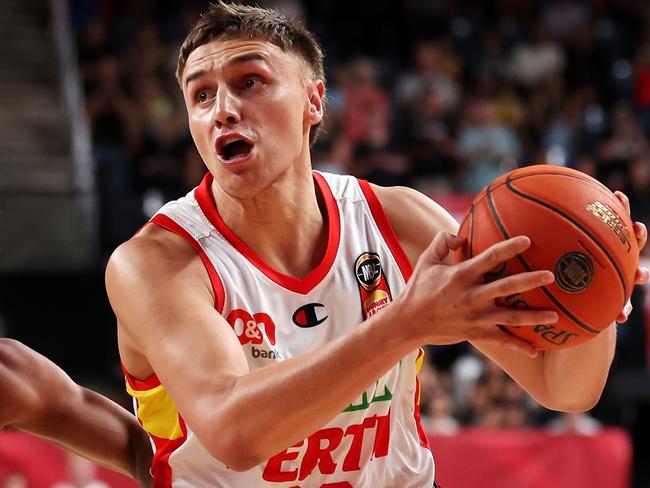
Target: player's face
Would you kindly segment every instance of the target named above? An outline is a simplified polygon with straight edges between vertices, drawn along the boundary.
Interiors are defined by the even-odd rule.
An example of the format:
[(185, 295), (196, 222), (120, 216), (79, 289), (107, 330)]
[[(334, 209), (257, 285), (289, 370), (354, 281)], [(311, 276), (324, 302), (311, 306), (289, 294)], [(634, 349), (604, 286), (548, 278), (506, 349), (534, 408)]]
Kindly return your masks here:
[(306, 64), (296, 55), (267, 42), (247, 39), (215, 40), (199, 47), (190, 54), (183, 75), (183, 92), (188, 113), (190, 132), (201, 156), (221, 188), (234, 197), (243, 198), (253, 197), (292, 169), (309, 170), (309, 127), (322, 119), (323, 82), (314, 80)]

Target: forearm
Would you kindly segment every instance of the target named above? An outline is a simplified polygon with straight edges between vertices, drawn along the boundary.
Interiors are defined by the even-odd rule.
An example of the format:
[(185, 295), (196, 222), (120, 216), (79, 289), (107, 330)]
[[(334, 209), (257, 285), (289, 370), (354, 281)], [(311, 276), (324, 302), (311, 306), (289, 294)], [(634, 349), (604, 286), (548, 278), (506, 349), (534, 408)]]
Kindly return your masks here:
[(611, 363), (614, 357), (616, 341), (616, 325), (614, 324), (601, 332), (594, 338), (576, 347), (546, 352), (544, 356), (544, 365), (543, 370), (545, 387), (551, 404), (549, 408), (565, 411), (583, 411), (591, 409), (599, 400), (607, 379)]
[(416, 342), (399, 340), (394, 322), (399, 320), (398, 306), (391, 305), (380, 314), (361, 324), (350, 333), (303, 356), (290, 359), (248, 373), (239, 377), (225, 398), (225, 402), (215, 415), (210, 444), (221, 446), (212, 454), (235, 469), (246, 469), (281, 451), (312, 434), (340, 413), (366, 389), (417, 346)]
[(22, 422), (14, 427), (47, 439), (65, 448), (102, 465), (131, 476), (146, 485), (147, 473), (151, 457), (151, 449), (146, 433), (141, 429), (134, 416), (113, 402), (92, 391), (71, 384), (68, 388), (59, 390), (57, 394), (61, 401), (44, 406), (39, 414)]
[(495, 362), (537, 401), (546, 408), (561, 411), (585, 411), (593, 407), (600, 397), (606, 381), (615, 350), (616, 334), (615, 326), (611, 326), (592, 339), (578, 346), (554, 351), (540, 351), (537, 357), (532, 358), (496, 345), (474, 340), (473, 345)]

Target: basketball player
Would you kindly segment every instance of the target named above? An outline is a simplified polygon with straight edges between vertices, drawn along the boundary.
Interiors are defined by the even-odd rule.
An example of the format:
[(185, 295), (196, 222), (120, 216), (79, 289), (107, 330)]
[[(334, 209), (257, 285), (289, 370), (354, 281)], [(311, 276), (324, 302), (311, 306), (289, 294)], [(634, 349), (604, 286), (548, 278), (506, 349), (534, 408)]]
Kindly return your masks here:
[[(599, 400), (614, 352), (616, 328), (611, 327), (577, 348), (544, 353), (495, 327), (498, 322), (524, 326), (555, 323), (557, 316), (553, 311), (508, 309), (496, 306), (493, 299), (552, 283), (551, 271), (527, 272), (484, 285), (483, 274), (530, 247), (527, 237), (514, 237), (459, 265), (450, 265), (450, 252), (462, 245), (454, 218), (426, 197), (407, 188), (381, 188), (349, 177), (311, 172), (310, 148), (323, 117), (325, 93), (322, 52), (310, 32), (270, 10), (217, 3), (197, 22), (181, 48), (177, 73), (186, 104), (192, 137), (209, 172), (199, 187), (180, 200), (167, 204), (138, 235), (118, 248), (109, 261), (106, 278), (109, 296), (118, 320), (119, 347), (130, 394), (136, 398), (139, 418), (157, 446), (152, 469), (156, 487), (431, 487), (434, 483), (434, 461), (419, 420), (419, 386), (416, 378), (422, 344), (445, 345), (467, 340), (497, 363), (545, 407), (563, 411), (588, 410)], [(641, 246), (645, 243), (645, 227), (636, 225)], [(639, 271), (638, 281), (647, 280), (647, 271)]]
[(76, 384), (59, 368), (46, 358), (20, 343), (10, 339), (0, 338), (0, 428), (11, 428), (32, 433), (105, 466), (133, 477), (143, 486), (152, 486), (152, 480), (149, 471), (152, 454), (150, 441), (134, 417), (122, 408), (106, 398)]

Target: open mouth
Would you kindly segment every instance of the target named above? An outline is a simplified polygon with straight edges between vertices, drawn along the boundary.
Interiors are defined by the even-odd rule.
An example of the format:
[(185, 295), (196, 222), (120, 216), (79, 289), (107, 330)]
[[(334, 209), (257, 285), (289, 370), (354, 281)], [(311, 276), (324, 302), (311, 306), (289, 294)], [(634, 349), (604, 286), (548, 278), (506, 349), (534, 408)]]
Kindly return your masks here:
[(249, 155), (252, 149), (252, 144), (240, 138), (232, 138), (219, 143), (217, 149), (219, 156), (224, 162), (228, 162), (245, 158)]

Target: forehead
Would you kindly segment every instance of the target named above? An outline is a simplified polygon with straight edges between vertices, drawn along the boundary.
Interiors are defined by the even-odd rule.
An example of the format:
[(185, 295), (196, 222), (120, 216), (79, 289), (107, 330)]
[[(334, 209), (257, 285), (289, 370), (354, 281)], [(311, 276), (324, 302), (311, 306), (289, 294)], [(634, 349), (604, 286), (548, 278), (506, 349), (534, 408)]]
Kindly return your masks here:
[(236, 64), (236, 60), (246, 60), (265, 64), (269, 68), (279, 71), (290, 69), (302, 69), (304, 64), (299, 56), (289, 51), (284, 51), (278, 46), (267, 41), (244, 39), (217, 39), (200, 46), (189, 54), (183, 75), (184, 79), (195, 70), (211, 71), (221, 69)]

